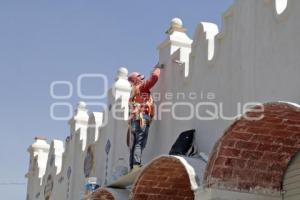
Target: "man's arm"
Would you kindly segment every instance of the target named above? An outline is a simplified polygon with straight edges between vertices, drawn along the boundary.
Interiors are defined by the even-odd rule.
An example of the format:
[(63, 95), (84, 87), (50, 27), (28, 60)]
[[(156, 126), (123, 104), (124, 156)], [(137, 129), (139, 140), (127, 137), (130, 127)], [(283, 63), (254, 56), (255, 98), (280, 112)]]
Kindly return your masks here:
[(150, 90), (156, 83), (157, 82), (160, 75), (160, 68), (156, 67), (152, 72), (149, 78), (146, 80), (144, 82), (140, 87), (141, 90), (146, 91)]

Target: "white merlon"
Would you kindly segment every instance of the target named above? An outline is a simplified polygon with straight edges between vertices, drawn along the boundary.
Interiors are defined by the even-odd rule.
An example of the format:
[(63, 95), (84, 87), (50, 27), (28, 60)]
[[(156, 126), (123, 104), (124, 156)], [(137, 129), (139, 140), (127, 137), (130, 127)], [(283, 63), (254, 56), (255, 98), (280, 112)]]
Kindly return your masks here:
[(82, 128), (86, 128), (88, 121), (89, 116), (88, 115), (88, 111), (86, 107), (86, 103), (84, 102), (79, 102), (77, 108), (75, 110), (75, 114), (72, 119), (71, 118), (69, 122), (70, 128), (71, 133), (73, 133), (79, 129)]
[[(64, 152), (64, 145), (63, 141), (59, 140), (53, 140), (50, 147), (50, 152), (48, 158), (49, 159), (50, 157), (50, 162), (53, 158), (54, 159), (54, 163), (53, 163), (56, 168), (56, 175), (60, 173), (61, 172), (62, 162), (62, 156)], [(54, 157), (52, 158), (52, 154)]]
[(194, 35), (194, 39), (193, 46), (195, 46), (199, 45), (198, 42), (199, 39), (199, 43), (203, 43), (201, 41), (202, 35), (204, 35), (204, 37), (207, 42), (207, 58), (210, 62), (213, 59), (215, 51), (215, 38), (216, 36), (219, 32), (218, 27), (216, 24), (205, 22), (201, 22), (198, 26)]
[(282, 14), (286, 9), (288, 5), (288, 0), (275, 0), (276, 2), (276, 10), (278, 15)]
[(127, 69), (122, 67), (118, 70), (116, 80), (112, 87), (112, 94), (115, 100), (115, 101), (120, 98), (122, 99), (122, 107), (125, 107), (127, 103), (130, 96), (131, 89), (131, 85), (127, 79), (128, 74), (128, 70)]
[[(186, 29), (183, 26), (182, 20), (178, 18), (174, 18), (171, 22), (169, 29), (166, 31), (167, 37), (158, 47), (159, 53), (159, 63), (165, 65), (167, 69), (175, 63), (175, 67), (176, 66), (181, 62), (180, 67), (184, 67), (184, 76), (187, 77), (189, 73), (189, 58), (191, 50), (192, 41), (186, 33)], [(174, 61), (174, 56), (172, 55), (179, 51), (179, 56)]]
[(128, 102), (130, 97), (131, 91), (131, 85), (127, 79), (128, 74), (128, 70), (127, 69), (122, 67), (118, 70), (116, 80), (112, 87), (110, 91), (111, 91), (113, 99), (109, 100), (111, 101), (110, 104), (113, 108), (114, 109), (123, 109), (123, 119), (126, 120), (127, 120), (128, 116)]
[(103, 112), (93, 112), (89, 114), (88, 129), (88, 137), (89, 141), (94, 142), (98, 140), (99, 136), (99, 131), (103, 123)]
[(45, 174), (48, 157), (49, 149), (50, 149), (50, 145), (47, 143), (45, 138), (37, 137), (36, 136), (35, 141), (28, 149), (29, 154), (30, 152), (30, 165), (28, 174), (37, 173), (37, 178), (41, 181), (39, 181), (41, 185), (42, 183), (42, 178), (44, 175)]
[(34, 156), (38, 155), (39, 152), (48, 152), (49, 148), (50, 145), (47, 143), (47, 139), (42, 137), (35, 137), (35, 141), (30, 147), (29, 145), (28, 151), (29, 153), (33, 153)]

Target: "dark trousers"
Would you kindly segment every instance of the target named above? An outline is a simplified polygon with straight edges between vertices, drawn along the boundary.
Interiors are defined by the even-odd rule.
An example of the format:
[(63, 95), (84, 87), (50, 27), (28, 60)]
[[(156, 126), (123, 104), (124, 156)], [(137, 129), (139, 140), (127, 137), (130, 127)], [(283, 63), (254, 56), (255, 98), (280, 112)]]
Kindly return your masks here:
[(146, 145), (147, 141), (150, 124), (151, 118), (150, 119), (149, 115), (144, 115), (143, 118), (144, 118), (144, 122), (142, 126), (140, 120), (132, 120), (131, 123), (131, 134), (133, 137), (133, 143), (130, 154), (130, 168), (132, 169), (134, 165), (141, 165), (142, 161), (142, 153)]

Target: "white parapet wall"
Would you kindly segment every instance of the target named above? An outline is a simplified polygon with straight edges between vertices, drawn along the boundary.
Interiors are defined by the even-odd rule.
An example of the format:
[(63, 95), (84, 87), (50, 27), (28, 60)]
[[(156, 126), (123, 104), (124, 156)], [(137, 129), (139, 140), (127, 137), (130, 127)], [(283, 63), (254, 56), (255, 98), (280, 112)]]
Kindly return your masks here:
[[(144, 164), (161, 154), (167, 154), (180, 132), (189, 129), (196, 129), (195, 143), (199, 151), (209, 154), (213, 146), (222, 134), (224, 130), (238, 115), (242, 114), (244, 105), (248, 103), (261, 103), (273, 101), (284, 101), (300, 103), (300, 55), (300, 42), (299, 38), (300, 28), (300, 1), (296, 0), (237, 0), (223, 15), (223, 27), (219, 30), (215, 24), (206, 22), (199, 23), (192, 40), (186, 33), (183, 22), (177, 18), (173, 19), (167, 31), (167, 37), (158, 47), (160, 63), (165, 65), (158, 82), (153, 91), (158, 109), (156, 118), (151, 125), (148, 141), (143, 157)], [(117, 73), (116, 81), (108, 92), (107, 109), (102, 112), (89, 112), (84, 102), (79, 103), (73, 118), (69, 121), (70, 133), (65, 142), (54, 140), (51, 145), (47, 144), (45, 139), (37, 138), (34, 144), (29, 147), (30, 159), (30, 165), (27, 175), (28, 181), (27, 200), (57, 199), (62, 200), (75, 200), (80, 198), (84, 189), (84, 184), (87, 177), (97, 177), (99, 184), (104, 185), (114, 178), (117, 166), (128, 170), (129, 150), (126, 143), (128, 103), (131, 87), (127, 79), (128, 71), (124, 68), (120, 68)], [(214, 197), (208, 198), (215, 194), (224, 194), (214, 190), (207, 199), (223, 199)], [(114, 115), (114, 108), (121, 110), (117, 114), (119, 121)]]

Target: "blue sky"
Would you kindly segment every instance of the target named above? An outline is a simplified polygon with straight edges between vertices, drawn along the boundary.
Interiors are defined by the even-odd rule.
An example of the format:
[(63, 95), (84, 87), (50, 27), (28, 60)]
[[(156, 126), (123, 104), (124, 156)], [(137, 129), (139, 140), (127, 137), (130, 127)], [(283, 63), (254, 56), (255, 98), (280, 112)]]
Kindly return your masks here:
[[(52, 0), (0, 0), (0, 109), (1, 138), (0, 153), (1, 162), (0, 169), (0, 192), (3, 199), (22, 200), (26, 195), (26, 185), (6, 185), (2, 183), (13, 182), (26, 183), (24, 176), (28, 167), (28, 155), (26, 151), (36, 135), (45, 136), (50, 140), (55, 138), (63, 139), (69, 134), (67, 121), (56, 121), (51, 119), (49, 110), (51, 105), (56, 102), (65, 102), (75, 105), (79, 99), (75, 91), (70, 99), (62, 100), (53, 99), (50, 94), (50, 84), (54, 81), (70, 81), (76, 91), (76, 82), (79, 75), (86, 73), (101, 73), (107, 75), (111, 84), (119, 67), (124, 66), (131, 70), (137, 70), (147, 74), (157, 62), (158, 58), (156, 47), (165, 37), (164, 33), (173, 17), (181, 17), (191, 38), (198, 23), (202, 21), (213, 22), (221, 26), (221, 14), (229, 7), (233, 0), (192, 0), (188, 1), (170, 0), (160, 0), (142, 1), (138, 0), (120, 1), (112, 0), (108, 1), (96, 0), (85, 1), (81, 0), (66, 1)], [(84, 82), (82, 90), (86, 94), (95, 95), (103, 93), (100, 80), (95, 79)], [(56, 94), (63, 95), (67, 93), (65, 86), (57, 87)], [(59, 116), (66, 116), (66, 110), (62, 108), (54, 111)], [(94, 103), (102, 100), (93, 100)], [(100, 109), (95, 107), (93, 111)]]

